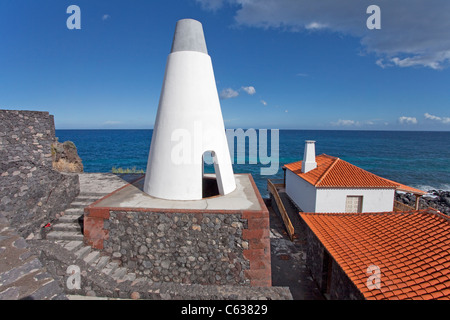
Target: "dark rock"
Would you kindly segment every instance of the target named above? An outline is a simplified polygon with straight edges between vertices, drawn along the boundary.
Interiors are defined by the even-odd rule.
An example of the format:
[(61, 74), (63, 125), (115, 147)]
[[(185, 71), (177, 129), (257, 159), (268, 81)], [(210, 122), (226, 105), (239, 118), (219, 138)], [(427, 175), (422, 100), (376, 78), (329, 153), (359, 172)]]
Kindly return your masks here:
[[(121, 253), (134, 263), (127, 263), (130, 272), (135, 273), (137, 277), (148, 277), (154, 281), (185, 283), (233, 285), (249, 285), (244, 272), (232, 272), (237, 264), (240, 271), (249, 269), (249, 262), (243, 255), (243, 251), (241, 235), (244, 222), (239, 214), (227, 214), (226, 218), (221, 214), (193, 214), (152, 212), (151, 214), (144, 214), (136, 212), (118, 212), (113, 211), (110, 216), (109, 227), (109, 239), (104, 243), (105, 248), (104, 252), (117, 252), (117, 246), (133, 248)], [(172, 226), (177, 226), (176, 231)]]
[(52, 144), (51, 149), (53, 168), (58, 171), (62, 172), (66, 172), (79, 173), (83, 172), (83, 166), (82, 161), (77, 152), (77, 149), (74, 143), (70, 141), (67, 141), (63, 143), (57, 141)]
[[(445, 214), (450, 215), (450, 191), (434, 190), (429, 190), (427, 194), (432, 196), (424, 196), (420, 198), (419, 205), (419, 209), (426, 209), (431, 207)], [(409, 206), (414, 207), (415, 205), (415, 197), (413, 194), (397, 193), (396, 194), (394, 199)]]
[(449, 208), (450, 206), (450, 197), (443, 197), (445, 205), (446, 204)]

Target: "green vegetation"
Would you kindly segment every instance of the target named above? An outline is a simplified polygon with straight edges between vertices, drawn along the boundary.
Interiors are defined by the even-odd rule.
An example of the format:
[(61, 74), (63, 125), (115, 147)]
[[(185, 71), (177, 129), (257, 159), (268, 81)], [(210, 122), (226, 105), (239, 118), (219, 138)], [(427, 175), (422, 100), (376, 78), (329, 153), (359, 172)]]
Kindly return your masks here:
[(75, 145), (72, 141), (65, 141), (63, 144), (63, 145), (68, 147), (70, 148), (77, 149)]
[(119, 168), (113, 167), (112, 169), (112, 173), (119, 174), (129, 174), (134, 173), (143, 174), (145, 173), (144, 170), (140, 169), (136, 169), (136, 167), (123, 169), (124, 168)]

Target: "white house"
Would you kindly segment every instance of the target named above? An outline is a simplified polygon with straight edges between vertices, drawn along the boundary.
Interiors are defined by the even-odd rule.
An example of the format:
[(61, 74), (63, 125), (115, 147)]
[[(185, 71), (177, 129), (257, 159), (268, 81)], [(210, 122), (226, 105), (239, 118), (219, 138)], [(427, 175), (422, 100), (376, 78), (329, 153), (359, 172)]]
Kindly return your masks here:
[[(338, 158), (324, 154), (315, 157), (315, 141), (306, 141), (303, 160), (285, 165), (285, 181), (286, 193), (299, 208), (304, 212), (336, 213), (351, 212), (389, 212), (394, 211), (394, 199), (396, 190), (415, 194), (417, 200), (426, 192), (380, 177)], [(418, 200), (415, 205), (418, 206)]]

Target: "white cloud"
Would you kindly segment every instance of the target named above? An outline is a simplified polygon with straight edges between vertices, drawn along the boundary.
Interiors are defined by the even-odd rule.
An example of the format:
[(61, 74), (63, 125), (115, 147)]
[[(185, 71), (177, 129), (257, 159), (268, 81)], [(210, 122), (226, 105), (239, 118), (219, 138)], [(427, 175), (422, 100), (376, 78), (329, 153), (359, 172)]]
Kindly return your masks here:
[(399, 123), (402, 124), (417, 124), (418, 122), (416, 118), (414, 117), (412, 117), (402, 116), (398, 118)]
[(386, 64), (385, 60), (384, 62), (383, 59), (378, 59), (376, 62), (377, 65), (384, 69), (385, 68), (389, 66), (389, 64)]
[(425, 113), (424, 115), (425, 119), (436, 121), (440, 122), (444, 124), (450, 124), (450, 117), (441, 117), (429, 114), (430, 113)]
[(263, 100), (260, 100), (261, 103), (265, 106), (267, 106), (267, 102)]
[(297, 73), (296, 76), (302, 77), (306, 77), (309, 75), (305, 73)]
[[(221, 100), (233, 98), (239, 96), (239, 92), (231, 88), (226, 88), (221, 91), (219, 95)], [(252, 86), (244, 86), (239, 89), (245, 92), (249, 95), (253, 95), (256, 93), (256, 89)]]
[(415, 57), (409, 57), (401, 59), (397, 57), (390, 59), (390, 63), (391, 62), (397, 66), (402, 67), (420, 66), (424, 66), (429, 67), (433, 69), (442, 69), (442, 68), (441, 64), (437, 61), (436, 61), (435, 57), (413, 56)]
[(102, 17), (102, 20), (105, 21), (111, 18), (112, 17), (108, 14), (104, 14)]
[(439, 117), (432, 115), (428, 113), (425, 113), (424, 116), (427, 119), (432, 120), (436, 120), (440, 121), (443, 120)]
[(253, 86), (250, 86), (246, 87), (242, 87), (242, 91), (243, 89), (247, 94), (252, 95), (254, 95), (256, 92), (255, 88)]
[(224, 100), (227, 99), (233, 98), (238, 96), (239, 94), (238, 92), (230, 88), (226, 88), (228, 89), (223, 89), (220, 93), (220, 99)]
[(330, 122), (331, 126), (342, 127), (360, 127), (360, 128), (364, 127), (385, 126), (389, 125), (389, 123), (384, 121), (383, 119), (373, 119), (361, 121), (346, 119), (338, 119), (340, 120), (334, 122)]
[(333, 125), (336, 126), (351, 126), (358, 125), (359, 123), (353, 120), (347, 120), (339, 119), (338, 121), (330, 123)]
[(116, 125), (121, 123), (121, 121), (115, 121), (110, 120), (106, 121), (102, 124), (107, 125)]
[(235, 19), (237, 25), (242, 25), (263, 28), (276, 28), (284, 31), (299, 32), (314, 32), (318, 30), (325, 30), (359, 38), (365, 52), (374, 53), (377, 57), (375, 63), (381, 67), (411, 67), (420, 66), (435, 69), (441, 69), (450, 65), (450, 21), (448, 13), (450, 12), (450, 0), (431, 0), (427, 1), (419, 0), (378, 0), (376, 4), (381, 8), (381, 30), (368, 30), (366, 22), (370, 15), (365, 12), (367, 8), (374, 1), (362, 0), (347, 0), (344, 5), (341, 1), (330, 0), (196, 0), (204, 9), (219, 10), (226, 2), (236, 8)]
[(306, 25), (305, 26), (306, 29), (310, 30), (314, 30), (323, 29), (327, 27), (327, 25), (325, 24), (320, 23), (316, 22), (312, 22)]
[(205, 9), (208, 10), (215, 11), (219, 9), (223, 6), (224, 2), (224, 0), (196, 0), (196, 2), (200, 4), (204, 10)]
[(388, 125), (389, 124), (382, 119), (373, 119), (361, 121), (352, 120), (348, 119), (339, 119), (339, 120), (335, 122), (331, 122), (330, 124), (334, 126), (350, 127), (352, 126), (356, 127), (371, 126)]

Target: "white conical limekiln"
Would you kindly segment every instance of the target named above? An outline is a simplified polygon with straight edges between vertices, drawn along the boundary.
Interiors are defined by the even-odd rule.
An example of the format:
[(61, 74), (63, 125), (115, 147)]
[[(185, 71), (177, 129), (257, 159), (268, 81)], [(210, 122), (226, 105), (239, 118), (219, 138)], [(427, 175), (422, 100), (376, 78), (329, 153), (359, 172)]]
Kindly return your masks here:
[(222, 196), (236, 190), (236, 185), (229, 152), (221, 109), (211, 59), (208, 53), (201, 23), (191, 19), (184, 19), (177, 22), (171, 53), (168, 58), (151, 144), (144, 185), (144, 192), (154, 197), (175, 200), (197, 200), (203, 198), (203, 158), (205, 154), (211, 152), (214, 162), (218, 191)]

